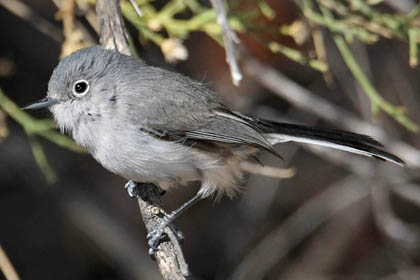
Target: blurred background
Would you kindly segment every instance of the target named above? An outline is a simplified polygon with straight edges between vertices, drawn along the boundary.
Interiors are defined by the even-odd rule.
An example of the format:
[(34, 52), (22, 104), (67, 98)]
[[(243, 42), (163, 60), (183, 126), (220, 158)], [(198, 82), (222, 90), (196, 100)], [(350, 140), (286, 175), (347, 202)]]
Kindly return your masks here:
[[(225, 198), (216, 203), (209, 199), (200, 202), (174, 222), (185, 234), (184, 252), (194, 279), (420, 279), (420, 192), (419, 183), (420, 157), (418, 127), (420, 120), (420, 74), (417, 58), (417, 45), (420, 40), (419, 4), (412, 0), (227, 1), (231, 26), (239, 34), (241, 55), (239, 62), (244, 76), (239, 87), (233, 85), (215, 15), (208, 1), (143, 1), (137, 1), (145, 16), (138, 17), (128, 2), (121, 1), (132, 49), (150, 64), (180, 72), (196, 80), (202, 81), (218, 93), (229, 107), (252, 116), (329, 128), (342, 129), (371, 135), (408, 163), (406, 168), (327, 149), (289, 144), (278, 145), (283, 161), (263, 152), (259, 158), (264, 165), (281, 173), (283, 168), (294, 168), (296, 175), (290, 178), (274, 178), (258, 175), (249, 176), (242, 195), (232, 200)], [(156, 265), (149, 256), (145, 229), (135, 200), (129, 198), (123, 186), (127, 182), (105, 170), (68, 138), (59, 135), (48, 111), (22, 112), (18, 108), (45, 97), (50, 76), (60, 57), (75, 50), (98, 42), (94, 2), (81, 0), (0, 0), (0, 269), (0, 279), (13, 279), (12, 266), (21, 279), (161, 279)], [(173, 210), (196, 193), (198, 184), (164, 194), (163, 201), (165, 210)]]

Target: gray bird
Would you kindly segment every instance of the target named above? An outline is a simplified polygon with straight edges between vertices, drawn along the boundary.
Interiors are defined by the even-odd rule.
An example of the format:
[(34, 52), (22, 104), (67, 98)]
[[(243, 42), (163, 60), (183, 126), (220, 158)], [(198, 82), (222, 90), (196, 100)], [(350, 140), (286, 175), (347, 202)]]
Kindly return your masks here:
[(169, 215), (161, 225), (152, 233), (150, 244), (155, 247), (164, 229), (178, 214), (198, 200), (212, 195), (219, 197), (225, 194), (231, 197), (237, 193), (244, 173), (239, 163), (253, 156), (260, 150), (266, 150), (280, 157), (273, 145), (290, 141), (320, 145), (392, 162), (399, 165), (405, 164), (400, 158), (381, 149), (382, 145), (371, 137), (344, 131), (312, 128), (305, 126), (252, 118), (231, 110), (221, 103), (216, 95), (202, 84), (182, 75), (148, 65), (141, 60), (112, 50), (106, 50), (99, 46), (95, 46), (78, 51), (63, 59), (55, 69), (50, 79), (47, 98), (24, 109), (34, 109), (49, 107), (61, 131), (70, 134), (78, 144), (82, 146), (106, 169), (129, 180), (127, 187), (135, 186), (134, 182), (143, 182), (154, 183), (164, 190), (185, 185), (193, 181), (201, 181), (201, 186), (196, 196)]

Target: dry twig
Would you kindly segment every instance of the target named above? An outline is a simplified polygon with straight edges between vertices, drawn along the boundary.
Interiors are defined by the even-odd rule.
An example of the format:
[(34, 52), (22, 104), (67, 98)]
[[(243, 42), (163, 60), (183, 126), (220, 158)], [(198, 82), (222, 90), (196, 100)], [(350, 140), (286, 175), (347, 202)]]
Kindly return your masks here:
[(3, 274), (7, 280), (18, 280), (20, 279), (17, 273), (9, 259), (7, 255), (1, 246), (0, 244), (0, 270)]
[(225, 4), (223, 0), (210, 0), (211, 3), (217, 14), (217, 20), (221, 27), (225, 47), (226, 55), (226, 60), (229, 65), (231, 73), (232, 80), (234, 85), (239, 86), (239, 84), (242, 79), (242, 74), (238, 66), (236, 55), (236, 51), (235, 44), (238, 44), (240, 42), (235, 32), (231, 28), (228, 21), (227, 15), (224, 4)]

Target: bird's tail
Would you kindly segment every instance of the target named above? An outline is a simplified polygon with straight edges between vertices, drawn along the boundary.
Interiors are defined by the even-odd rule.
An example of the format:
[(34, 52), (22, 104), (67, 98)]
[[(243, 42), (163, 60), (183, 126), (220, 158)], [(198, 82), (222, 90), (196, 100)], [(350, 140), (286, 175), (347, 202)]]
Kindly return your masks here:
[(383, 160), (392, 162), (401, 166), (404, 166), (404, 161), (398, 157), (381, 149), (383, 145), (369, 136), (338, 130), (320, 129), (299, 125), (284, 123), (279, 123), (260, 119), (258, 120), (253, 120), (253, 125), (257, 127), (272, 145), (279, 143), (291, 141), (303, 143), (312, 144), (329, 147), (350, 152)]

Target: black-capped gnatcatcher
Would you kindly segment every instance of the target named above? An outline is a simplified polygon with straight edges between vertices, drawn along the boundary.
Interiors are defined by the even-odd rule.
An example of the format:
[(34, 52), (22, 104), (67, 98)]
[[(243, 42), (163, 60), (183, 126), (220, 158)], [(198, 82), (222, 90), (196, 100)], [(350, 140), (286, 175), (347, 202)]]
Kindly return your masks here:
[(169, 215), (150, 237), (149, 244), (155, 248), (164, 229), (178, 214), (198, 200), (213, 195), (220, 196), (224, 194), (232, 197), (238, 190), (243, 174), (239, 163), (254, 155), (260, 150), (265, 150), (280, 156), (273, 146), (278, 143), (293, 141), (330, 147), (403, 165), (403, 160), (381, 149), (381, 144), (368, 136), (343, 131), (311, 128), (306, 126), (255, 119), (230, 110), (220, 102), (216, 95), (202, 84), (182, 75), (147, 65), (142, 60), (110, 50), (106, 50), (99, 46), (95, 46), (78, 51), (63, 59), (55, 69), (49, 82), (47, 97), (38, 103), (29, 106), (24, 109), (34, 109), (49, 107), (61, 131), (70, 133), (77, 143), (82, 146), (106, 169), (129, 180), (128, 188), (136, 182), (147, 182), (156, 184), (165, 190), (184, 185), (192, 181), (201, 181), (201, 187), (196, 196)]

